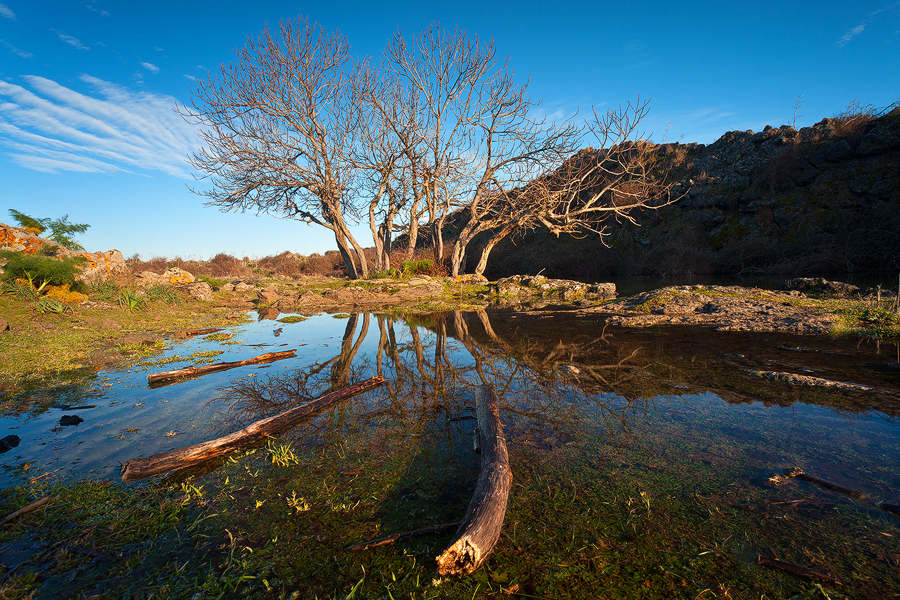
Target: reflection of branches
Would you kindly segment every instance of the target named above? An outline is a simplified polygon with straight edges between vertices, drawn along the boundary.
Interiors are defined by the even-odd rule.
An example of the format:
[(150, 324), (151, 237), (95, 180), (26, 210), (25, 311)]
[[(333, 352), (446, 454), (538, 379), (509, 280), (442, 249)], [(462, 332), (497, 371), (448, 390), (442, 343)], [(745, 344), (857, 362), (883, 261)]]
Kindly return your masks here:
[[(649, 374), (645, 367), (631, 364), (641, 348), (634, 348), (624, 356), (610, 360), (613, 348), (604, 330), (599, 336), (581, 335), (565, 342), (561, 341), (548, 351), (545, 342), (515, 337), (505, 340), (492, 323), (488, 312), (482, 310), (475, 313), (455, 312), (447, 317), (454, 335), (471, 354), (481, 383), (492, 384), (500, 392), (502, 411), (505, 416), (565, 434), (587, 419), (594, 423), (599, 417), (611, 432), (629, 431), (630, 414), (634, 413), (633, 394), (626, 394), (622, 384)], [(472, 327), (473, 316), (479, 322), (487, 339), (480, 342)], [(597, 364), (598, 353), (609, 362)]]

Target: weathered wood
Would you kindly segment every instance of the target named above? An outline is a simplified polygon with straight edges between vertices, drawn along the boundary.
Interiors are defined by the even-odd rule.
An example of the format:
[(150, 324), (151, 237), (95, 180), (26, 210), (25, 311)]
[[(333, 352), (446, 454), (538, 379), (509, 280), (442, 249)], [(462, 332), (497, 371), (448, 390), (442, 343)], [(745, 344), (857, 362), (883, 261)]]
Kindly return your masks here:
[(816, 571), (807, 567), (782, 560), (773, 549), (767, 549), (770, 556), (757, 555), (757, 564), (773, 567), (793, 574), (808, 578), (827, 582), (836, 585), (843, 585), (838, 579), (829, 574)]
[(877, 503), (877, 505), (880, 509), (884, 511), (889, 512), (899, 517), (900, 517), (900, 505), (892, 504), (881, 502)]
[(157, 384), (163, 382), (193, 377), (205, 374), (247, 365), (266, 363), (289, 358), (295, 357), (296, 350), (289, 350), (287, 351), (266, 353), (253, 358), (241, 361), (224, 362), (185, 368), (148, 375), (148, 384)]
[(461, 575), (473, 573), (487, 558), (492, 551), (499, 537), (507, 507), (509, 491), (512, 483), (512, 476), (507, 449), (499, 416), (496, 394), (491, 385), (482, 385), (475, 389), (476, 414), (481, 444), (481, 470), (473, 496), (456, 538), (437, 560), (440, 575)]
[(356, 552), (380, 546), (394, 543), (394, 542), (430, 534), (439, 533), (451, 528), (458, 527), (462, 522), (453, 522), (455, 523), (441, 524), (408, 532), (396, 533), (380, 538), (357, 544), (352, 545), (347, 548), (350, 551)]
[(357, 383), (322, 396), (303, 405), (253, 423), (240, 431), (209, 441), (148, 456), (127, 461), (122, 465), (122, 480), (129, 482), (180, 469), (191, 465), (226, 453), (246, 444), (275, 434), (282, 429), (337, 403), (358, 394), (375, 388), (385, 383), (385, 379), (379, 376)]
[(807, 474), (801, 467), (793, 467), (784, 470), (782, 474), (785, 477), (795, 477), (822, 487), (836, 491), (861, 499), (868, 499), (867, 495), (863, 493), (823, 479)]
[(10, 514), (1, 520), (0, 521), (0, 526), (34, 510), (51, 501), (51, 497), (47, 496), (42, 498), (31, 504)]
[(217, 332), (222, 331), (222, 328), (206, 328), (202, 329), (193, 329), (176, 332), (176, 337), (193, 337), (199, 335), (205, 335)]

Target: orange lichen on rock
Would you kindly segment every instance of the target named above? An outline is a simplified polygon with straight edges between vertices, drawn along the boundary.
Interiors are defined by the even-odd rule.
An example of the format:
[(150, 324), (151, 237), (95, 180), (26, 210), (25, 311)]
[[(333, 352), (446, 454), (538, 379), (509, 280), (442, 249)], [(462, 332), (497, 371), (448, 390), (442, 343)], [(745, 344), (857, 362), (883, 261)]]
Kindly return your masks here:
[(35, 254), (44, 246), (50, 243), (46, 240), (37, 236), (28, 230), (14, 227), (0, 223), (0, 249), (7, 249), (20, 252), (27, 254)]

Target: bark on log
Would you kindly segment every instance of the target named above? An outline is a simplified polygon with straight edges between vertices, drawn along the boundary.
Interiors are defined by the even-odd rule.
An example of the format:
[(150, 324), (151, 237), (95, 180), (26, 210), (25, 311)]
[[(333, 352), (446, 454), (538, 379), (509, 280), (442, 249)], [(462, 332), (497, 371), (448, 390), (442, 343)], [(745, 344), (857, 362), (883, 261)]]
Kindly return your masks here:
[(283, 359), (295, 357), (296, 349), (287, 351), (266, 353), (253, 358), (241, 361), (225, 362), (186, 368), (152, 374), (147, 376), (148, 380), (148, 384), (152, 385), (174, 380), (193, 377), (205, 374), (247, 365), (265, 363)]
[(273, 435), (284, 428), (339, 402), (358, 394), (375, 388), (385, 383), (385, 378), (378, 376), (346, 387), (311, 401), (301, 406), (255, 422), (240, 431), (213, 440), (190, 446), (127, 461), (122, 465), (122, 478), (125, 483), (180, 469), (223, 454), (251, 442)]
[(481, 470), (473, 496), (464, 519), (458, 531), (455, 541), (437, 558), (438, 568), (441, 575), (463, 575), (472, 573), (484, 562), (492, 551), (499, 537), (506, 511), (512, 478), (507, 449), (499, 417), (496, 395), (491, 385), (481, 385), (475, 391), (476, 413), (481, 442)]

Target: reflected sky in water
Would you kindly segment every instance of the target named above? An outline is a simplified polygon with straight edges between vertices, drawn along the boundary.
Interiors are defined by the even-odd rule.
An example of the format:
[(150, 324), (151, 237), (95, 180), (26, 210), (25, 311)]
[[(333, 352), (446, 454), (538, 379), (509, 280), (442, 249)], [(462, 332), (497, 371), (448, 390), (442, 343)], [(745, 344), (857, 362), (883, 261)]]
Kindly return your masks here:
[[(460, 312), (402, 318), (371, 314), (345, 316), (317, 315), (295, 324), (266, 319), (232, 328), (238, 343), (225, 344), (202, 337), (171, 345), (161, 356), (187, 356), (197, 351), (222, 350), (216, 361), (239, 361), (267, 352), (296, 349), (298, 357), (266, 365), (241, 367), (154, 389), (146, 386), (149, 373), (186, 366), (185, 362), (138, 368), (128, 372), (104, 372), (65, 389), (35, 391), (23, 397), (4, 400), (0, 437), (16, 434), (22, 441), (0, 456), (0, 474), (4, 487), (48, 473), (55, 477), (118, 479), (121, 462), (211, 439), (350, 383), (382, 373), (389, 385), (361, 396), (291, 433), (313, 445), (331, 427), (353, 430), (406, 427), (427, 442), (447, 447), (434, 464), (449, 464), (450, 456), (464, 456), (474, 427), (471, 386), (486, 383), (497, 388), (508, 443), (542, 451), (598, 439), (593, 450), (630, 448), (636, 452), (682, 452), (705, 464), (726, 468), (744, 460), (774, 469), (798, 465), (882, 497), (900, 497), (900, 423), (900, 370), (894, 366), (896, 347), (874, 343), (773, 335), (716, 333), (687, 328), (636, 330), (606, 327), (602, 317), (582, 321), (563, 314)], [(851, 392), (766, 381), (752, 374), (758, 370), (780, 370), (869, 385), (875, 392)], [(82, 418), (78, 425), (61, 425), (64, 415)], [(27, 405), (31, 408), (22, 414), (14, 407)]]

